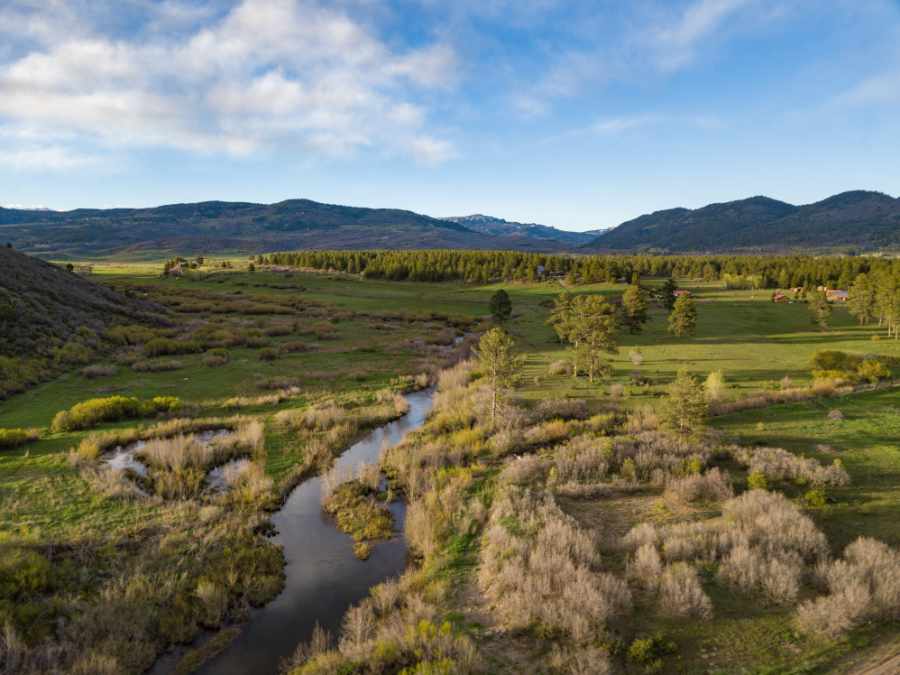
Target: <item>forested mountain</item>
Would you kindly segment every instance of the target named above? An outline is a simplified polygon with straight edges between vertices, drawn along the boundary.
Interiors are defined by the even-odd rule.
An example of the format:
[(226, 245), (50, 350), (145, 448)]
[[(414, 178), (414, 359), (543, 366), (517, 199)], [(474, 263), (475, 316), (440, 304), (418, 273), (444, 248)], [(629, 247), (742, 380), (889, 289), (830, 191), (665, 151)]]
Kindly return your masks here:
[(281, 250), (320, 249), (482, 249), (550, 252), (656, 251), (661, 252), (767, 252), (892, 249), (900, 247), (900, 200), (878, 192), (855, 191), (843, 193), (810, 205), (796, 206), (762, 196), (706, 206), (698, 209), (675, 208), (644, 215), (604, 232), (574, 233), (543, 225), (519, 223), (480, 214), (442, 219), (400, 209), (376, 209), (325, 204), (303, 199), (266, 204), (216, 201), (138, 209), (82, 209), (67, 211), (0, 209), (0, 243), (9, 242), (22, 251), (48, 258), (73, 259), (110, 255), (138, 257), (157, 257), (180, 254), (260, 253)]
[(598, 231), (584, 232), (572, 232), (563, 230), (550, 226), (533, 223), (522, 223), (480, 214), (475, 214), (466, 216), (448, 217), (443, 220), (457, 223), (473, 231), (493, 236), (515, 237), (558, 242), (568, 246), (579, 246), (591, 242), (597, 235)]
[(559, 250), (571, 245), (560, 240), (508, 233), (482, 233), (455, 222), (397, 209), (375, 209), (326, 204), (298, 198), (269, 205), (232, 202), (207, 202), (138, 209), (81, 209), (64, 212), (41, 210), (0, 209), (0, 238), (27, 252), (45, 257), (74, 258), (113, 254), (145, 255), (237, 252), (252, 253), (282, 249), (419, 248), (508, 248), (524, 250)]
[(687, 252), (756, 250), (760, 251), (821, 250), (852, 247), (867, 250), (900, 247), (900, 201), (882, 193), (852, 190), (809, 205), (797, 206), (761, 196), (730, 202), (713, 204), (694, 210), (678, 208), (651, 213), (626, 222), (596, 238), (586, 248), (593, 251), (638, 250), (676, 251)]

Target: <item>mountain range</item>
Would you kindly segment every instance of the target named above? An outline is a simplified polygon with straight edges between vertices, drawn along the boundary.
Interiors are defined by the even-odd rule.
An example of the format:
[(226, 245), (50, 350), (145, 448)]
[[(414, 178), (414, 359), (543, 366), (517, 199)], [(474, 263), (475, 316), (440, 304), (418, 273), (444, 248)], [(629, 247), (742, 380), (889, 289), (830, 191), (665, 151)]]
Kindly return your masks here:
[(654, 212), (626, 222), (600, 236), (584, 248), (594, 251), (632, 251), (689, 252), (829, 250), (853, 248), (864, 250), (875, 250), (900, 247), (900, 201), (882, 193), (869, 191), (848, 191), (808, 205), (798, 206), (762, 196), (711, 205), (696, 209), (677, 208)]
[(147, 258), (176, 254), (243, 254), (296, 249), (405, 249), (428, 248), (504, 249), (555, 252), (763, 252), (900, 249), (900, 200), (878, 192), (851, 190), (812, 204), (798, 206), (762, 196), (711, 205), (696, 209), (674, 208), (643, 215), (606, 231), (570, 232), (546, 225), (515, 222), (480, 214), (441, 219), (405, 210), (340, 206), (298, 198), (273, 204), (215, 201), (145, 208), (83, 209), (60, 211), (0, 208), (0, 243), (9, 242), (18, 249), (45, 258), (72, 259), (108, 256)]

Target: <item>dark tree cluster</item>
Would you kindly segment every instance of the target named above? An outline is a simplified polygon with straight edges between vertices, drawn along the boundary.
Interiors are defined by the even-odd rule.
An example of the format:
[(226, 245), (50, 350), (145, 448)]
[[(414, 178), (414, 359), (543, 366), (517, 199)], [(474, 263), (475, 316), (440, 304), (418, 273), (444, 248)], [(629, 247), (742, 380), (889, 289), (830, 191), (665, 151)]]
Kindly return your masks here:
[(667, 256), (643, 255), (560, 255), (505, 251), (430, 250), (406, 251), (318, 251), (309, 250), (259, 255), (259, 263), (339, 271), (379, 279), (434, 282), (457, 281), (476, 283), (562, 279), (571, 284), (607, 282), (626, 282), (647, 277), (678, 277), (709, 281), (726, 281), (731, 287), (768, 288), (817, 287), (848, 289), (860, 273), (886, 273), (895, 278), (900, 277), (900, 260), (869, 257), (851, 257), (699, 255)]

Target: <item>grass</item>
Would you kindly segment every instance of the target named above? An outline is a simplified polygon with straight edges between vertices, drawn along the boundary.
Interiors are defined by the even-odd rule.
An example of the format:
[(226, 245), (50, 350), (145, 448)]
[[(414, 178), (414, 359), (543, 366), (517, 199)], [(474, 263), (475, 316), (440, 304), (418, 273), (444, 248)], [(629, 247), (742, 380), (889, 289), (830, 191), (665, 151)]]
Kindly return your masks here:
[[(513, 316), (506, 325), (527, 358), (519, 395), (527, 403), (573, 397), (585, 400), (592, 414), (607, 405), (609, 384), (622, 384), (624, 408), (652, 404), (680, 367), (699, 374), (723, 370), (730, 398), (770, 388), (787, 375), (799, 385), (809, 382), (811, 356), (821, 348), (900, 356), (900, 342), (872, 339), (878, 329), (857, 326), (842, 307), (835, 308), (831, 330), (822, 333), (812, 327), (804, 304), (772, 304), (764, 291), (727, 291), (719, 285), (681, 283), (695, 293), (699, 317), (697, 335), (675, 339), (665, 331), (666, 313), (655, 307), (642, 334), (621, 334), (612, 379), (597, 385), (549, 373), (550, 365), (567, 355), (545, 322), (549, 304), (563, 288), (557, 283), (474, 286), (362, 280), (342, 275), (227, 271), (194, 280), (159, 277), (160, 263), (103, 261), (94, 266), (96, 278), (171, 306), (179, 339), (188, 339), (199, 323), (259, 336), (259, 347), (229, 346), (227, 362), (209, 368), (202, 352), (177, 355), (184, 367), (172, 372), (136, 372), (121, 362), (110, 376), (91, 379), (77, 370), (0, 403), (0, 427), (47, 428), (56, 413), (89, 398), (117, 395), (138, 397), (177, 396), (193, 416), (249, 415), (265, 424), (265, 452), (255, 459), (279, 487), (291, 484), (299, 471), (313, 470), (304, 436), (274, 420), (280, 410), (304, 411), (324, 401), (369, 401), (399, 375), (413, 375), (446, 359), (448, 348), (433, 344), (478, 328), (493, 293), (503, 286), (512, 298)], [(900, 510), (900, 389), (886, 389), (831, 399), (774, 406), (715, 418), (715, 426), (742, 445), (776, 445), (827, 464), (839, 456), (852, 479), (849, 487), (828, 489), (829, 504), (809, 512), (836, 554), (860, 534), (898, 546)], [(196, 527), (198, 508), (156, 500), (113, 499), (97, 494), (65, 457), (87, 432), (44, 433), (39, 440), (0, 453), (0, 538), (45, 545), (87, 542), (108, 542), (114, 561), (129, 541), (165, 549), (161, 542)], [(861, 645), (880, 642), (888, 629), (862, 629), (845, 641), (822, 646), (796, 636), (787, 610), (760, 606), (710, 577), (702, 577), (716, 617), (709, 622), (675, 620), (649, 614), (626, 626), (629, 639), (661, 631), (678, 644), (678, 655), (664, 659), (668, 672), (814, 672)], [(463, 519), (477, 524), (468, 529), (453, 530), (462, 511), (447, 511), (449, 539), (431, 559), (427, 584), (464, 589), (478, 573), (479, 527), (493, 498), (496, 467), (474, 466), (472, 486), (451, 470), (439, 474), (441, 500), (469, 507), (479, 498), (485, 506)], [(612, 495), (608, 500), (560, 499), (561, 506), (584, 526), (624, 534), (636, 519), (664, 521), (701, 511), (674, 512), (657, 503), (659, 492)], [(364, 542), (376, 537), (361, 509), (349, 509), (344, 524)], [(477, 455), (485, 445), (465, 428), (446, 440)], [(611, 295), (621, 293), (623, 285), (598, 284), (570, 290)], [(151, 424), (152, 419), (101, 424), (97, 432)], [(612, 572), (622, 573), (624, 556), (603, 551)], [(298, 388), (291, 396), (258, 399), (288, 386)], [(643, 363), (635, 368), (627, 354), (632, 348), (641, 350)], [(269, 363), (259, 358), (261, 348), (276, 350), (277, 358)], [(652, 384), (638, 387), (629, 382), (635, 370)], [(744, 478), (739, 465), (727, 465), (740, 487)], [(225, 400), (239, 396), (247, 404), (228, 410)], [(204, 559), (214, 562), (227, 553), (210, 549)], [(786, 486), (789, 497), (799, 499), (804, 488)], [(828, 421), (827, 413), (840, 408), (844, 420)], [(97, 592), (100, 574), (86, 593)], [(184, 560), (190, 560), (190, 547), (185, 543)]]

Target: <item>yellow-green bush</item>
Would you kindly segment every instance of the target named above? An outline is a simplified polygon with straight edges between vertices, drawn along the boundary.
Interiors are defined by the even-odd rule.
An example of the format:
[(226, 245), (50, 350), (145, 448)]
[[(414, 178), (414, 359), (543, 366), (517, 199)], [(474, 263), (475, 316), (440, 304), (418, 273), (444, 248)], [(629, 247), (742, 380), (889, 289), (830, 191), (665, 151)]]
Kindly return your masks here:
[(143, 402), (136, 398), (117, 395), (111, 397), (92, 399), (77, 404), (68, 410), (57, 413), (51, 424), (51, 432), (65, 432), (92, 428), (102, 423), (130, 419), (161, 412), (171, 412), (180, 408), (180, 400), (176, 397), (167, 396), (159, 397)]
[(36, 440), (39, 438), (39, 431), (35, 429), (9, 428), (9, 429), (0, 428), (0, 449), (9, 449), (17, 447)]

